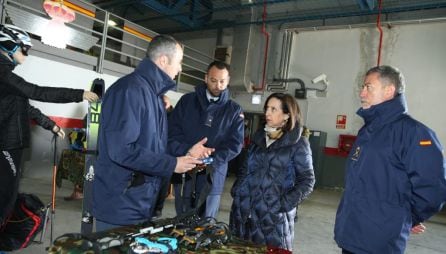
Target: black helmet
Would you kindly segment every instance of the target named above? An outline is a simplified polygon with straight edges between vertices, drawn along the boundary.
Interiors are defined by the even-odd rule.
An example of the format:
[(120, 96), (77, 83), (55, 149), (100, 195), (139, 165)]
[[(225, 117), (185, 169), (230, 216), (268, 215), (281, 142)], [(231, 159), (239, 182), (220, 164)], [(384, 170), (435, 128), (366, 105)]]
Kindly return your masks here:
[(27, 32), (20, 28), (12, 25), (6, 24), (0, 24), (0, 48), (8, 53), (12, 58), (12, 56), (18, 48), (21, 48), (23, 55), (27, 55), (28, 50), (32, 47), (31, 39)]

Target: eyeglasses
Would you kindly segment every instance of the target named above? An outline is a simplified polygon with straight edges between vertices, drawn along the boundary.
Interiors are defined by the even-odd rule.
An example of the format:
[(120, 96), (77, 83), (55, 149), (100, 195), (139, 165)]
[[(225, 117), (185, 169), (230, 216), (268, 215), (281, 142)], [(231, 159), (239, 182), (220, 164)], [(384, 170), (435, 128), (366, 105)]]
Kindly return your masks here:
[(23, 55), (28, 56), (28, 52), (31, 47), (26, 45), (22, 45), (21, 47), (22, 53)]

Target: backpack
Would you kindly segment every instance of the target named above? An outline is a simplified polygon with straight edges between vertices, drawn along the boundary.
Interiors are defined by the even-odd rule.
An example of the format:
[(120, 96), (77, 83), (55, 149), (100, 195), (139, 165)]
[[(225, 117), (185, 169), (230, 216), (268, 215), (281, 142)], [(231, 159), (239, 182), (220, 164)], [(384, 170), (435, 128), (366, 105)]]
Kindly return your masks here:
[(18, 197), (11, 215), (6, 222), (0, 229), (0, 250), (5, 251), (10, 251), (25, 248), (33, 241), (36, 236), (43, 228), (45, 221), (45, 207), (41, 200), (35, 195), (31, 194), (19, 193)]

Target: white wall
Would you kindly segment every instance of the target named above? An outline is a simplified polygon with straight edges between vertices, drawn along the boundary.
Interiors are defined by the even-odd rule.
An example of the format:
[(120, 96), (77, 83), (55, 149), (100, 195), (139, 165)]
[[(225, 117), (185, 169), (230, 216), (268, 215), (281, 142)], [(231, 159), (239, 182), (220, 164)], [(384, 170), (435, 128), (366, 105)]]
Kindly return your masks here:
[[(307, 32), (301, 32), (295, 36), (289, 77), (298, 76), (302, 74), (315, 77), (318, 73), (326, 73), (330, 82), (327, 98), (308, 98), (307, 127), (328, 132), (327, 146), (336, 147), (339, 134), (355, 134), (362, 125), (362, 120), (355, 113), (360, 106), (358, 96), (358, 87), (362, 82), (363, 76), (366, 70), (376, 65), (377, 61), (377, 52), (379, 35), (375, 28), (360, 28), (356, 29), (347, 29)], [(443, 98), (446, 91), (444, 83), (444, 72), (446, 68), (446, 23), (427, 23), (425, 24), (418, 24), (394, 26), (390, 29), (384, 29), (383, 49), (381, 63), (398, 67), (405, 74), (407, 85), (406, 94), (410, 114), (430, 127), (436, 132), (442, 143), (446, 145), (446, 133), (444, 129), (446, 118), (444, 111), (446, 103)], [(347, 115), (347, 126), (345, 130), (336, 130), (335, 121), (338, 114)]]
[[(106, 74), (100, 74), (96, 72), (66, 64), (53, 61), (30, 55), (32, 56), (27, 57), (25, 64), (17, 66), (14, 72), (22, 77), (27, 81), (41, 86), (64, 87), (89, 90), (92, 82), (96, 78), (101, 78), (105, 80), (106, 87), (110, 86), (118, 77), (113, 76)], [(37, 107), (50, 116), (56, 116), (82, 119), (87, 111), (87, 102), (63, 104), (43, 103), (44, 102), (31, 101), (31, 104)]]
[[(119, 77), (106, 74), (102, 74), (92, 71), (70, 65), (57, 62), (34, 56), (29, 56), (24, 64), (17, 67), (14, 72), (22, 77), (27, 81), (41, 86), (64, 87), (89, 90), (92, 82), (96, 78), (101, 78), (105, 80), (106, 89), (114, 83)], [(47, 103), (35, 101), (31, 101), (31, 104), (41, 109), (41, 111), (50, 116), (58, 116), (62, 117), (82, 119), (87, 111), (87, 102), (62, 104)], [(170, 90), (167, 94), (174, 106), (182, 94)]]
[[(337, 146), (339, 134), (355, 134), (363, 124), (362, 119), (355, 114), (360, 105), (358, 95), (359, 91), (358, 87), (362, 84), (364, 72), (377, 64), (377, 54), (379, 34), (375, 26), (367, 28), (343, 29), (298, 32), (294, 37), (288, 78), (301, 78), (307, 86), (311, 86), (310, 80), (323, 72), (327, 74), (330, 84), (326, 98), (316, 97), (314, 92), (309, 92), (308, 100), (299, 100), (305, 123), (310, 128), (328, 132), (327, 146), (333, 147)], [(405, 76), (407, 83), (406, 94), (410, 114), (433, 129), (439, 137), (442, 144), (446, 145), (446, 132), (444, 128), (446, 124), (446, 118), (443, 108), (446, 108), (446, 103), (443, 97), (446, 91), (444, 76), (446, 68), (446, 22), (398, 25), (383, 28), (384, 32), (381, 64), (392, 65), (399, 68)], [(266, 92), (262, 95), (262, 101), (260, 105), (251, 105), (251, 95), (234, 90), (231, 97), (236, 101), (248, 112), (261, 112), (264, 100), (270, 93)], [(208, 51), (215, 46), (212, 42), (212, 38), (207, 37), (201, 40), (195, 37), (190, 41), (198, 45), (200, 50)], [(345, 130), (336, 129), (336, 118), (338, 114), (347, 116), (347, 125)], [(294, 95), (295, 84), (290, 84), (287, 92)], [(182, 41), (188, 42), (185, 35)], [(226, 34), (225, 42), (229, 41)]]
[[(65, 87), (89, 90), (92, 82), (96, 78), (102, 78), (105, 82), (106, 88), (112, 85), (119, 77), (106, 74), (100, 74), (96, 72), (82, 68), (30, 55), (24, 64), (17, 67), (14, 72), (22, 77), (27, 81), (42, 86)], [(50, 132), (36, 125), (32, 130), (31, 147), (25, 154), (25, 169), (29, 168), (38, 163), (52, 161), (52, 152), (53, 144), (51, 143), (52, 135)], [(62, 104), (46, 103), (34, 101), (29, 101), (48, 116), (82, 119), (87, 111), (87, 102)], [(173, 105), (178, 101), (182, 94), (170, 90), (167, 94), (170, 98)], [(68, 142), (66, 137), (64, 141), (58, 141), (58, 145), (61, 149), (68, 146)], [(29, 174), (34, 173), (27, 170)]]

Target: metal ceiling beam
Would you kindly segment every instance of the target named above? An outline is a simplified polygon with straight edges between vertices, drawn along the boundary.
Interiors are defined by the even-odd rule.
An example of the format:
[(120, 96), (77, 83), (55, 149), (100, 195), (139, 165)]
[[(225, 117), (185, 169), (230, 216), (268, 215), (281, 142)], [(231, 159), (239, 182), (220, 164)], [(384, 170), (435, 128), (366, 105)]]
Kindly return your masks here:
[[(179, 0), (172, 4), (166, 5), (156, 0), (143, 0), (139, 2), (149, 7), (163, 16), (168, 16), (172, 17), (172, 19), (189, 28), (194, 28), (201, 27), (206, 22), (197, 16), (198, 10), (201, 6), (205, 8), (205, 11), (209, 12), (213, 11), (211, 9), (207, 8), (209, 0), (192, 0), (190, 5), (189, 12), (182, 12), (188, 1), (184, 0)], [(204, 6), (201, 2), (207, 2)]]
[[(371, 11), (360, 11), (344, 12), (325, 14), (316, 15), (296, 16), (291, 15), (293, 14), (288, 13), (286, 18), (282, 18), (268, 19), (265, 22), (269, 24), (274, 23), (288, 23), (305, 21), (324, 20), (330, 19), (350, 17), (361, 16), (367, 16), (374, 15), (378, 14), (378, 10), (373, 10)], [(193, 29), (184, 30), (179, 31), (178, 29), (165, 29), (160, 33), (169, 33), (184, 32), (202, 30), (208, 30), (226, 28), (244, 25), (258, 25), (262, 24), (263, 20), (259, 20), (255, 21), (247, 22), (227, 21), (216, 23), (212, 23), (204, 27)], [(434, 4), (422, 4), (410, 6), (389, 8), (383, 9), (381, 11), (382, 14), (388, 14), (406, 12), (422, 10), (439, 9), (446, 8), (446, 3), (436, 3)]]
[[(212, 13), (227, 11), (237, 11), (253, 7), (260, 6), (264, 4), (271, 5), (281, 3), (291, 2), (297, 0), (266, 0), (265, 3), (262, 1), (253, 2), (248, 4), (239, 4), (235, 5), (235, 4), (223, 7), (212, 8), (212, 1), (208, 0), (207, 0), (210, 4), (211, 5), (206, 7), (211, 10)], [(151, 21), (169, 18), (173, 18), (177, 16), (185, 15), (189, 15), (191, 13), (187, 12), (181, 12), (172, 14), (168, 15), (165, 15), (157, 17), (146, 18), (142, 19), (133, 20), (133, 22), (142, 22)], [(203, 11), (193, 12), (194, 15), (207, 15), (210, 13), (203, 13)], [(205, 1), (202, 1), (202, 5), (204, 5), (203, 2)]]
[(97, 1), (93, 3), (95, 5), (103, 9), (109, 9), (117, 7), (125, 6), (134, 4), (140, 2), (140, 0), (130, 0), (125, 1), (119, 0), (115, 0), (111, 1), (107, 0), (102, 0), (104, 1)]
[(361, 10), (367, 10), (367, 9), (371, 11), (375, 8), (375, 2), (377, 1), (373, 0), (357, 0), (357, 2)]

